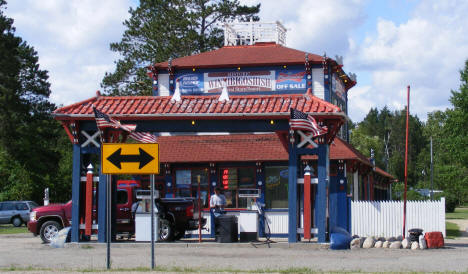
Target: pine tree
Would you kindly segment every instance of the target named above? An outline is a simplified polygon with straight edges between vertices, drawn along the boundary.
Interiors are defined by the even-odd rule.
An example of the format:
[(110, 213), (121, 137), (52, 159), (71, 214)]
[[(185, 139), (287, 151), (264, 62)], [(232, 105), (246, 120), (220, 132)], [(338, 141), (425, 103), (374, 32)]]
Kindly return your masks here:
[(250, 19), (259, 20), (256, 15), (259, 11), (260, 5), (254, 6), (248, 6), (240, 5), (238, 0), (142, 0), (137, 8), (129, 10), (130, 18), (123, 23), (126, 28), (121, 41), (110, 45), (111, 50), (120, 54), (122, 58), (116, 62), (115, 72), (105, 74), (101, 84), (106, 95), (151, 95), (151, 80), (147, 75), (147, 66), (158, 62), (166, 61), (170, 58), (177, 58), (222, 47), (223, 39), (222, 23), (226, 20), (235, 20), (245, 21)]
[(0, 174), (2, 178), (0, 182), (0, 199), (31, 199), (40, 200), (44, 186), (57, 184), (58, 180), (55, 173), (61, 157), (56, 148), (56, 142), (60, 138), (62, 131), (58, 123), (51, 117), (51, 113), (55, 109), (55, 105), (49, 102), (50, 88), (47, 71), (39, 68), (37, 52), (19, 37), (15, 35), (15, 29), (13, 25), (13, 19), (6, 17), (3, 12), (6, 6), (6, 0), (0, 0)]

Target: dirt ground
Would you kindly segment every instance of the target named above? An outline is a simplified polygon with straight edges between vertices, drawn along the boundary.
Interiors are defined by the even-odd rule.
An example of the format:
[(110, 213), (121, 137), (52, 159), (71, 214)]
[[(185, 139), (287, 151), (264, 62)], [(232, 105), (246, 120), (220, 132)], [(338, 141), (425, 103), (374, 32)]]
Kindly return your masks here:
[[(256, 248), (248, 243), (231, 243), (222, 244), (211, 242), (198, 243), (193, 241), (182, 241), (175, 243), (156, 243), (155, 258), (156, 266), (163, 272), (184, 270), (188, 272), (215, 272), (226, 271), (230, 272), (255, 271), (274, 271), (300, 269), (315, 271), (352, 271), (377, 272), (414, 271), (425, 272), (468, 271), (468, 238), (460, 238), (456, 240), (446, 240), (446, 247), (442, 249), (418, 250), (365, 249), (357, 250), (329, 250), (328, 246), (315, 243), (304, 243), (290, 244), (283, 242), (273, 243), (269, 249), (266, 245), (261, 245)], [(6, 270), (11, 269), (22, 272), (35, 273), (42, 273), (46, 271), (97, 271), (106, 269), (106, 245), (97, 243), (67, 244), (65, 248), (56, 249), (41, 243), (40, 238), (34, 237), (30, 234), (12, 234), (8, 235), (0, 235), (0, 269)], [(113, 269), (124, 269), (149, 268), (151, 261), (150, 243), (112, 243), (111, 248), (111, 260)]]

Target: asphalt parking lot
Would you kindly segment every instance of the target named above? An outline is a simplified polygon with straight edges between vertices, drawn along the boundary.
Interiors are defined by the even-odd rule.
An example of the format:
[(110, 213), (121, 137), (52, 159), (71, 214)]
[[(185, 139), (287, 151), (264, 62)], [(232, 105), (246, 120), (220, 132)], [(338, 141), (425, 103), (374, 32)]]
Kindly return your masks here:
[[(329, 250), (327, 245), (322, 245), (315, 243), (300, 243), (290, 245), (286, 242), (273, 243), (269, 249), (266, 245), (261, 245), (256, 248), (248, 243), (221, 244), (212, 242), (199, 243), (192, 241), (182, 241), (175, 243), (157, 243), (155, 253), (157, 270), (165, 272), (223, 272), (264, 271), (268, 272), (283, 271), (305, 272), (309, 271), (392, 272), (408, 271), (427, 272), (468, 271), (468, 238), (460, 238), (456, 240), (446, 240), (446, 247), (442, 249), (420, 250), (363, 249), (359, 250)], [(98, 271), (106, 269), (106, 245), (97, 243), (67, 244), (65, 248), (53, 248), (48, 245), (42, 244), (40, 239), (29, 234), (11, 234), (9, 235), (0, 235), (0, 270), (14, 270), (22, 272), (67, 271)], [(112, 269), (139, 270), (149, 269), (151, 261), (149, 243), (113, 243), (111, 249)]]

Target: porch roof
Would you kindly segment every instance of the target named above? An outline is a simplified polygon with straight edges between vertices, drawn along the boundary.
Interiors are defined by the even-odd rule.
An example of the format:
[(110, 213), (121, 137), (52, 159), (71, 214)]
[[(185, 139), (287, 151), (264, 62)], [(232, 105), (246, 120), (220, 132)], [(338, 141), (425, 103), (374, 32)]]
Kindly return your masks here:
[(127, 120), (170, 120), (193, 119), (193, 118), (210, 120), (229, 119), (259, 119), (263, 118), (282, 119), (288, 119), (290, 115), (290, 108), (294, 108), (300, 111), (312, 114), (320, 121), (325, 116), (344, 121), (347, 115), (340, 108), (313, 95), (309, 92), (304, 94), (258, 95), (230, 95), (230, 101), (218, 101), (219, 95), (195, 96), (182, 96), (179, 102), (173, 101), (171, 96), (120, 96), (114, 97), (98, 95), (89, 99), (55, 110), (53, 116), (58, 120), (94, 120), (93, 106), (112, 117)]

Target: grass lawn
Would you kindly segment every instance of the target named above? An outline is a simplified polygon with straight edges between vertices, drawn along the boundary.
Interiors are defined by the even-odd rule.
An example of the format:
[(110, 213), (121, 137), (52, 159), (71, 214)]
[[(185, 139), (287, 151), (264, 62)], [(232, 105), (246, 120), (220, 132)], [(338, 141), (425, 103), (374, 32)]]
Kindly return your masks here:
[(468, 207), (457, 207), (453, 213), (446, 213), (446, 219), (468, 219)]
[(456, 237), (460, 237), (461, 235), (460, 229), (458, 225), (454, 223), (448, 222), (446, 222), (446, 238), (451, 239), (455, 239)]
[(20, 227), (14, 227), (13, 225), (9, 224), (5, 225), (0, 225), (0, 234), (11, 234), (24, 233), (28, 233), (28, 229), (27, 228), (24, 224)]

